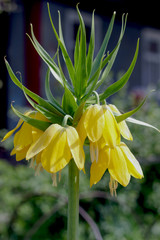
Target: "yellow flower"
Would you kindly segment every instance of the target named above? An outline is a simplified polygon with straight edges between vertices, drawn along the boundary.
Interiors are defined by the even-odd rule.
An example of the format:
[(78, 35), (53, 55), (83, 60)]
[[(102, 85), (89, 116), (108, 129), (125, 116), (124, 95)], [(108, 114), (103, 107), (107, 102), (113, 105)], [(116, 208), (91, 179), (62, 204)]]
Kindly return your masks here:
[(84, 168), (85, 155), (83, 150), (83, 146), (80, 139), (78, 134), (75, 128), (71, 127), (72, 126), (63, 127), (57, 124), (52, 124), (52, 125), (48, 127), (44, 133), (42, 135), (29, 149), (27, 153), (26, 159), (28, 159), (32, 158), (38, 154), (41, 153), (41, 161), (43, 168), (47, 171), (51, 173), (55, 173), (63, 169), (69, 162), (72, 158), (73, 158), (76, 164), (79, 169), (80, 170)]
[(107, 169), (109, 171), (111, 179), (109, 185), (112, 196), (115, 192), (116, 195), (116, 189), (118, 185), (118, 181), (122, 186), (127, 186), (130, 180), (130, 176), (132, 176), (139, 179), (143, 178), (143, 173), (139, 163), (126, 145), (126, 144), (122, 142), (114, 148), (111, 148), (108, 146), (103, 147), (99, 152), (98, 160), (93, 162), (91, 166), (90, 175), (90, 186), (99, 182), (102, 177)]
[[(132, 134), (131, 133), (125, 121), (123, 121), (119, 123), (118, 124), (120, 131), (121, 135), (126, 139), (129, 140), (133, 140)], [(118, 113), (120, 115), (121, 113), (120, 112), (115, 105), (109, 104), (109, 106), (112, 111), (113, 112)]]
[[(25, 158), (28, 150), (31, 145), (32, 144), (42, 135), (43, 131), (40, 130), (23, 121), (24, 120), (20, 119), (16, 127), (7, 133), (4, 137), (2, 141), (4, 141), (10, 137), (16, 130), (18, 130), (15, 134), (13, 144), (14, 142), (14, 147), (12, 151), (11, 150), (11, 155), (17, 154), (16, 155), (16, 160), (19, 161)], [(25, 115), (35, 119), (41, 120), (48, 121), (41, 113), (37, 112), (28, 111)]]
[(104, 137), (105, 143), (111, 147), (113, 147), (120, 143), (120, 131), (117, 123), (112, 111), (108, 105), (105, 105), (101, 106), (97, 104), (89, 106), (82, 116), (77, 126), (77, 130), (82, 142), (84, 142), (85, 138), (88, 137), (89, 141), (92, 142), (97, 142), (100, 138)]

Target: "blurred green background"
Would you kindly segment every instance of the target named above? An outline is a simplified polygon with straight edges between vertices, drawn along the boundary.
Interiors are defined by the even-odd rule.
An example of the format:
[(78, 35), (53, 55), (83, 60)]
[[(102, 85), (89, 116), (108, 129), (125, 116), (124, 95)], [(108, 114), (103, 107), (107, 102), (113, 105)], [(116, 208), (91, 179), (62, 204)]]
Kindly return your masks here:
[[(160, 196), (160, 158), (159, 133), (152, 129), (128, 123), (134, 139), (133, 142), (127, 142), (127, 144), (140, 162), (144, 173), (144, 179), (138, 180), (132, 178), (130, 184), (125, 188), (119, 185), (116, 198), (110, 196), (108, 184), (110, 175), (106, 172), (103, 178), (98, 184), (91, 188), (89, 186), (89, 173), (90, 163), (88, 147), (86, 147), (86, 175), (81, 171), (80, 178), (80, 239), (85, 239), (92, 240), (96, 239), (111, 240), (131, 240), (135, 239), (140, 240), (160, 240), (160, 206), (159, 202)], [(1, 144), (1, 151), (4, 157), (0, 161), (0, 240), (30, 239), (37, 240), (41, 239), (45, 240), (54, 239), (66, 240), (67, 216), (67, 166), (62, 172), (61, 180), (58, 184), (58, 187), (53, 187), (51, 178), (49, 174), (45, 172), (41, 172), (40, 176), (34, 176), (34, 170), (30, 168), (26, 160), (15, 165), (15, 158), (10, 158), (10, 162), (6, 161), (5, 157), (9, 159), (9, 152), (12, 147), (12, 139)], [(149, 98), (141, 111), (135, 114), (135, 118), (148, 122), (160, 128), (160, 110), (155, 92)], [(126, 87), (115, 97), (112, 100), (120, 109), (127, 110), (135, 106), (143, 97), (143, 92), (132, 91), (129, 95)], [(1, 137), (4, 135), (5, 129), (1, 133)]]

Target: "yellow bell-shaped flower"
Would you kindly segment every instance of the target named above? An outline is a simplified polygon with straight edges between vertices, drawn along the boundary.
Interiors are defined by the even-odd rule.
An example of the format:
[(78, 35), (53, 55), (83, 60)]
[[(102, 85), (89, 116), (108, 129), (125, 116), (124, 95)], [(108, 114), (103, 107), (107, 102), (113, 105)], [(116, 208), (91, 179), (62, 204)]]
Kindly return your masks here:
[(82, 116), (77, 126), (77, 130), (82, 141), (83, 143), (85, 139), (87, 136), (90, 142), (97, 142), (100, 138), (104, 137), (105, 143), (111, 147), (113, 147), (120, 143), (120, 131), (117, 123), (112, 111), (108, 105), (104, 105), (100, 106), (99, 104), (95, 104), (88, 107)]
[(32, 158), (38, 154), (41, 153), (41, 161), (43, 168), (47, 171), (51, 173), (55, 173), (58, 172), (64, 168), (69, 162), (72, 158), (73, 158), (79, 170), (82, 170), (84, 167), (85, 156), (82, 143), (77, 132), (75, 128), (70, 126), (63, 127), (57, 124), (52, 124), (51, 126), (47, 128), (45, 132), (42, 135), (29, 149), (27, 153), (26, 159), (28, 159)]
[(99, 152), (98, 160), (93, 162), (91, 166), (90, 175), (90, 186), (99, 182), (107, 169), (109, 171), (111, 178), (109, 186), (112, 194), (115, 193), (118, 183), (117, 185), (118, 181), (122, 186), (127, 186), (130, 180), (131, 175), (132, 176), (139, 179), (143, 178), (143, 173), (141, 167), (139, 163), (126, 145), (126, 144), (122, 142), (114, 148), (111, 148), (108, 146), (103, 147)]

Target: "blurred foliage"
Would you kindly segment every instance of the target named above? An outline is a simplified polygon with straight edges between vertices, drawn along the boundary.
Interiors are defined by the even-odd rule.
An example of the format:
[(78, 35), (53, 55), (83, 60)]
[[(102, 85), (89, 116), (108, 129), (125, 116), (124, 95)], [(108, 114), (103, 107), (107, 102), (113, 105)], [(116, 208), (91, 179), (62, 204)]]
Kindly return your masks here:
[[(145, 176), (143, 180), (132, 179), (130, 184), (126, 188), (119, 186), (117, 192), (118, 197), (114, 198), (110, 197), (108, 184), (110, 175), (106, 173), (101, 181), (96, 185), (90, 189), (89, 184), (89, 175), (90, 161), (87, 147), (86, 153), (87, 157), (86, 166), (86, 175), (81, 171), (80, 180), (80, 205), (87, 213), (91, 217), (92, 221), (89, 218), (87, 223), (81, 215), (80, 218), (80, 239), (85, 239), (92, 240), (96, 239), (95, 234), (96, 230), (92, 230), (94, 220), (102, 236), (103, 240), (132, 240), (136, 239), (141, 240), (159, 240), (160, 232), (160, 206), (159, 202), (160, 196), (160, 162), (159, 133), (151, 129), (128, 123), (134, 138), (133, 142), (126, 142), (141, 163)], [(67, 168), (62, 171), (61, 180), (57, 188), (53, 187), (51, 178), (49, 174), (45, 172), (40, 173), (40, 175), (35, 177), (33, 169), (29, 168), (29, 164), (25, 161), (15, 165), (14, 157), (10, 158), (8, 153), (8, 159), (0, 159), (0, 239), (3, 240), (33, 240), (66, 239), (67, 219)], [(154, 125), (160, 129), (160, 108), (154, 92), (141, 111), (134, 116), (137, 119), (145, 121)], [(120, 94), (111, 100), (120, 110), (127, 111), (133, 108), (145, 95), (143, 91), (135, 91), (129, 94), (126, 88)], [(12, 148), (12, 143), (7, 141), (0, 147), (7, 152)], [(1, 138), (5, 132), (1, 131)]]

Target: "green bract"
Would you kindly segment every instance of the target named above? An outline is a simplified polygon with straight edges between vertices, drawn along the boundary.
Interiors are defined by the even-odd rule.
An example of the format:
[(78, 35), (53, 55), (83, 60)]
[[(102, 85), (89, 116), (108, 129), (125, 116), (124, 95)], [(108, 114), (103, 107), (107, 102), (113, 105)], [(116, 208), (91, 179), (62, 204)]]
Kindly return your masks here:
[[(43, 131), (51, 124), (54, 123), (62, 124), (63, 119), (66, 115), (70, 115), (68, 123), (70, 125), (76, 126), (82, 114), (85, 107), (91, 104), (96, 104), (96, 96), (92, 93), (95, 91), (106, 81), (114, 63), (125, 32), (127, 19), (127, 14), (122, 14), (122, 23), (120, 35), (117, 43), (114, 49), (106, 54), (108, 43), (112, 33), (116, 13), (114, 12), (107, 31), (101, 46), (96, 57), (94, 58), (95, 39), (94, 16), (94, 12), (93, 10), (90, 38), (88, 49), (87, 52), (86, 35), (86, 31), (83, 19), (77, 5), (77, 11), (79, 19), (79, 24), (74, 51), (74, 64), (72, 61), (68, 53), (64, 42), (62, 30), (60, 12), (58, 12), (59, 16), (59, 32), (56, 30), (52, 20), (50, 9), (48, 3), (48, 11), (51, 24), (58, 43), (58, 48), (53, 58), (51, 57), (39, 43), (34, 34), (33, 27), (31, 24), (31, 35), (29, 37), (35, 49), (44, 62), (47, 64), (48, 68), (45, 81), (45, 89), (47, 100), (42, 98), (25, 87), (24, 87), (22, 83), (15, 75), (6, 59), (5, 58), (6, 67), (13, 82), (23, 91), (26, 98), (33, 108), (44, 115), (50, 122), (45, 122), (27, 117), (18, 111), (12, 106), (13, 111), (26, 122)], [(134, 56), (130, 66), (124, 75), (116, 82), (112, 84), (99, 94), (100, 101), (103, 102), (107, 98), (119, 91), (128, 81), (135, 66), (138, 55), (139, 45), (139, 38), (138, 40)], [(64, 93), (61, 106), (54, 97), (50, 88), (50, 74), (52, 74), (57, 81), (61, 84), (64, 89)], [(130, 118), (128, 118), (141, 108), (147, 98), (145, 98), (139, 106), (133, 110), (116, 117), (118, 123), (126, 119), (133, 123), (151, 127), (152, 126)], [(69, 78), (68, 80), (63, 72), (60, 61), (59, 54), (60, 49), (67, 69)]]

